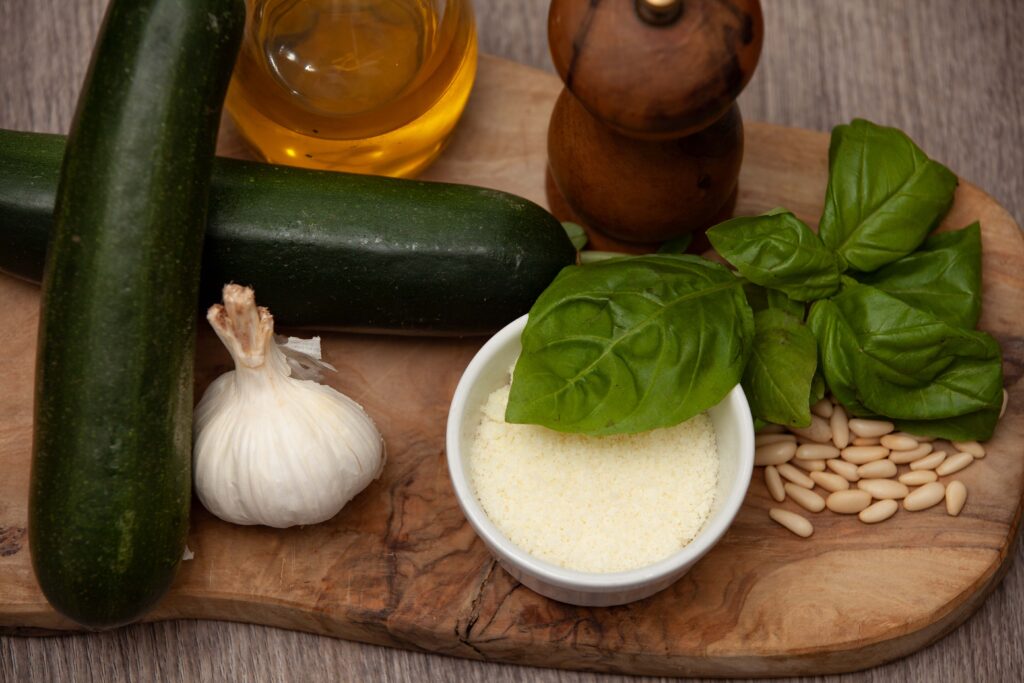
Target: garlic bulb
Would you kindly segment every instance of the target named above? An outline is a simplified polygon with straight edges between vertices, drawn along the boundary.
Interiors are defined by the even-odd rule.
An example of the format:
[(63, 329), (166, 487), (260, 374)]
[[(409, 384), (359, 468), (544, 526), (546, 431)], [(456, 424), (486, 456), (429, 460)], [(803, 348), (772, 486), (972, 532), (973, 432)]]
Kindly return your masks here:
[[(224, 304), (210, 307), (207, 318), (234, 359), (236, 369), (217, 378), (206, 391), (195, 410), (193, 462), (195, 488), (203, 505), (220, 519), (239, 524), (260, 524), (280, 528), (326, 521), (380, 474), (384, 463), (383, 441), (372, 420), (356, 402), (330, 387), (293, 376), (293, 364), (303, 354), (293, 348), (283, 351), (273, 339), (273, 318), (265, 308), (256, 308), (252, 289), (228, 284), (223, 291)], [(304, 358), (313, 365), (319, 359)]]

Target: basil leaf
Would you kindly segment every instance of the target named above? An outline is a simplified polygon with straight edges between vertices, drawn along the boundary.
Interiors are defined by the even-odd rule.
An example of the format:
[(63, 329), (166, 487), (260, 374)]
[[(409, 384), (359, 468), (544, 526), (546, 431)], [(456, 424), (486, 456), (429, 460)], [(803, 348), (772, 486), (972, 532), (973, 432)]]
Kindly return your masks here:
[(515, 367), (506, 417), (509, 422), (538, 424), (560, 431), (600, 435), (637, 432), (675, 425), (718, 403), (740, 380), (753, 335), (752, 313), (742, 292), (741, 281), (723, 267), (692, 255), (647, 255), (564, 268), (533, 306), (521, 338), (523, 349)]
[(825, 381), (819, 369), (816, 369), (812, 380), (809, 404), (812, 405), (824, 398), (826, 391)]
[(662, 244), (657, 253), (677, 253), (681, 254), (686, 252), (693, 240), (693, 233), (687, 233), (669, 240)]
[(986, 441), (991, 437), (999, 420), (1000, 405), (999, 407), (972, 412), (965, 415), (937, 420), (897, 420), (896, 425), (899, 430), (914, 434), (925, 436), (933, 436), (954, 441)]
[(957, 183), (957, 177), (943, 165), (929, 159), (911, 139), (898, 129), (879, 126), (857, 118), (850, 124), (833, 128), (829, 154), (829, 179), (819, 233), (825, 245), (833, 250), (854, 270), (869, 272), (909, 254), (920, 245), (949, 209)]
[(838, 296), (813, 304), (807, 323), (817, 339), (821, 364), (827, 383), (840, 402), (856, 415), (876, 414), (904, 420), (927, 420), (954, 417), (1002, 405), (1002, 371), (999, 345), (989, 335), (952, 326), (877, 289), (866, 285), (849, 284)]
[(977, 325), (981, 306), (981, 240), (979, 223), (975, 223), (961, 230), (935, 234), (928, 238), (919, 250), (874, 272), (860, 276), (860, 281), (880, 289), (914, 307), (927, 312), (952, 325), (972, 329)]
[(588, 241), (588, 238), (584, 229), (576, 223), (566, 221), (561, 223), (562, 226), (574, 247), (579, 251), (585, 247)]
[(793, 300), (780, 291), (774, 290), (766, 290), (766, 298), (769, 309), (782, 311), (794, 317), (799, 321), (803, 321), (806, 307), (804, 302)]
[(750, 282), (744, 282), (743, 289), (751, 308), (755, 314), (760, 311), (771, 309), (783, 311), (802, 321), (806, 311), (806, 305), (802, 302), (794, 301), (781, 292), (774, 290), (770, 290)]
[(743, 289), (747, 299), (748, 303), (755, 314), (760, 311), (769, 309), (769, 304), (767, 294), (768, 290), (765, 288), (748, 281), (743, 283)]
[(810, 404), (809, 399), (814, 392), (813, 381), (817, 364), (816, 343), (814, 336), (798, 319), (781, 310), (768, 309), (754, 315), (755, 334), (750, 357), (743, 375), (742, 384), (753, 415), (768, 422), (793, 427), (805, 427), (811, 424)]
[(836, 292), (839, 286), (839, 264), (834, 255), (810, 229), (791, 212), (778, 210), (761, 216), (733, 218), (708, 230), (707, 236), (717, 252), (737, 269), (742, 275), (758, 285), (778, 290), (798, 301), (809, 301), (829, 296)]

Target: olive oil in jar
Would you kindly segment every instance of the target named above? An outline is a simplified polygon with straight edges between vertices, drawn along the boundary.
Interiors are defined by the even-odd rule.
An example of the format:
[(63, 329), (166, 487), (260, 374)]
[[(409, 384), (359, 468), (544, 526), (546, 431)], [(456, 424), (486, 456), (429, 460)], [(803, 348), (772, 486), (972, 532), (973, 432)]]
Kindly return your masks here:
[(261, 157), (270, 162), (315, 168), (408, 177), (420, 171), (440, 153), (464, 108), (475, 76), (477, 55), (475, 24), (470, 0), (248, 0), (248, 25), (225, 105), (241, 134)]

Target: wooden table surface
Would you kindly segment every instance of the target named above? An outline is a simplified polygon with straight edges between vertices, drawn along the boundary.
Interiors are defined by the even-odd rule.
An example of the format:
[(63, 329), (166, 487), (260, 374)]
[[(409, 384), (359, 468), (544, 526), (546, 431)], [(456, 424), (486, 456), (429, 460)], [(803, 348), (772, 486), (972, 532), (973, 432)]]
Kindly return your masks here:
[[(822, 130), (860, 115), (905, 130), (932, 156), (991, 193), (1020, 223), (1024, 217), (1024, 48), (1018, 29), (1024, 22), (1024, 2), (1009, 0), (898, 2), (894, 0), (765, 0), (766, 40), (759, 69), (740, 101), (746, 118)], [(0, 681), (244, 680), (249, 681), (588, 681), (649, 680), (482, 663), (387, 649), (264, 627), (216, 622), (170, 622), (132, 626), (109, 633), (42, 638), (0, 637)], [(66, 133), (105, 0), (0, 0), (0, 25), (6, 29), (0, 52), (0, 127)], [(949, 680), (1008, 681), (1024, 678), (1024, 565), (1020, 543), (1014, 551), (1018, 559), (1004, 581), (973, 618), (946, 638), (910, 657), (859, 674), (821, 679), (934, 681)], [(550, 70), (546, 39), (547, 0), (475, 0), (482, 50)]]

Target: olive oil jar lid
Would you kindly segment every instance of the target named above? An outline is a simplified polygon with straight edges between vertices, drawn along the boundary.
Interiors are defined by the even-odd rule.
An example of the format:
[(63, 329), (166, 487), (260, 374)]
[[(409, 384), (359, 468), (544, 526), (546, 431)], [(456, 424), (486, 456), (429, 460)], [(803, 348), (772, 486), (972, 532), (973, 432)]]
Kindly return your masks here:
[(567, 88), (593, 116), (630, 137), (662, 139), (689, 135), (710, 125), (727, 110), (752, 76), (761, 51), (764, 29), (759, 0), (553, 0), (549, 14), (549, 43), (555, 67)]

